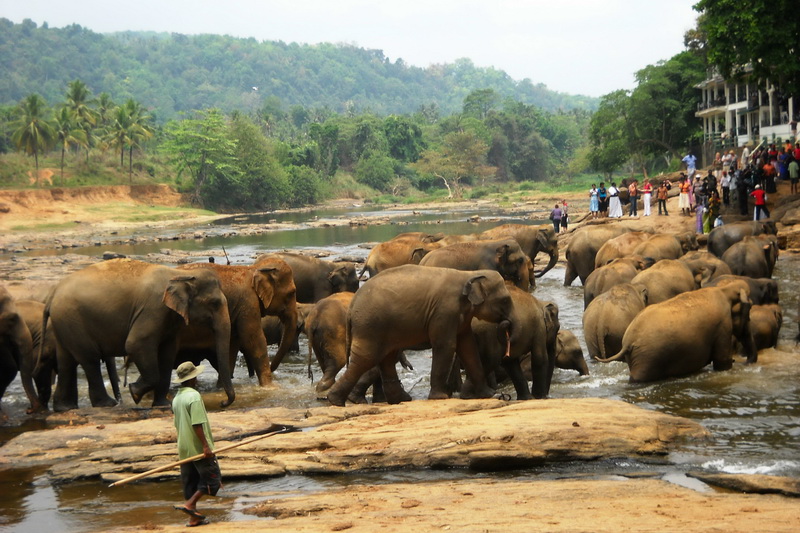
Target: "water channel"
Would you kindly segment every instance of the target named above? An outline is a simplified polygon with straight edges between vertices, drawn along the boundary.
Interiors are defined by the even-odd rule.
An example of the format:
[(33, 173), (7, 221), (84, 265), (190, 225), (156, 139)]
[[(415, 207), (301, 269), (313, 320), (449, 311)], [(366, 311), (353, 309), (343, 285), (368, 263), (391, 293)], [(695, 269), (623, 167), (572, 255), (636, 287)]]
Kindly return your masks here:
[[(590, 376), (579, 377), (576, 372), (556, 369), (551, 396), (555, 398), (600, 397), (621, 400), (646, 408), (697, 420), (713, 433), (711, 441), (684, 446), (662, 462), (644, 463), (630, 460), (583, 464), (565, 464), (501, 474), (478, 474), (467, 471), (404, 471), (345, 476), (292, 476), (270, 480), (226, 483), (224, 494), (207, 505), (215, 521), (252, 519), (240, 511), (250, 503), (268, 496), (314, 491), (333, 486), (505, 476), (523, 479), (590, 474), (601, 476), (647, 471), (657, 476), (701, 490), (709, 488), (682, 475), (685, 471), (699, 469), (714, 471), (800, 476), (800, 394), (796, 344), (798, 295), (794, 288), (800, 281), (800, 260), (782, 255), (773, 276), (779, 280), (784, 317), (778, 348), (761, 351), (757, 365), (746, 366), (738, 362), (731, 371), (716, 373), (709, 369), (693, 376), (646, 385), (630, 385), (625, 363), (600, 364), (589, 361)], [(47, 527), (61, 531), (97, 531), (118, 525), (175, 524), (180, 520), (170, 506), (179, 498), (176, 483), (137, 483), (123, 490), (109, 489), (100, 481), (53, 486), (42, 471), (0, 471), (4, 497), (0, 501), (0, 531), (35, 531)], [(481, 231), (503, 222), (524, 222), (512, 216), (476, 223), (465, 222), (474, 213), (486, 217), (495, 214), (478, 211), (411, 213), (396, 220), (401, 224), (302, 228), (249, 237), (209, 237), (205, 239), (114, 247), (115, 251), (138, 257), (163, 249), (206, 250), (224, 246), (234, 264), (249, 264), (259, 253), (290, 248), (326, 249), (331, 257), (366, 257), (369, 249), (359, 244), (383, 241), (405, 231), (464, 233)], [(277, 388), (261, 390), (240, 369), (234, 381), (237, 388), (236, 407), (259, 406), (310, 407), (319, 405), (306, 374), (305, 355), (308, 349), (303, 336), (299, 354), (289, 355), (276, 374)], [(559, 304), (561, 327), (573, 331), (582, 342), (582, 286), (563, 287), (564, 269), (558, 266), (538, 281), (535, 296)], [(415, 401), (427, 397), (430, 351), (408, 353), (415, 370), (401, 372), (401, 378)], [(26, 400), (17, 379), (2, 401), (7, 412), (23, 412)], [(294, 222), (350, 216), (351, 212), (312, 212), (296, 215)], [(41, 429), (43, 422), (37, 421), (19, 428), (0, 428), (0, 443), (19, 431)], [(214, 227), (222, 234), (238, 222), (225, 219)], [(213, 390), (213, 379), (207, 376), (200, 386), (205, 393)], [(68, 251), (98, 255), (98, 247)], [(361, 210), (358, 215), (379, 216), (383, 213)], [(128, 397), (124, 405), (133, 405)]]

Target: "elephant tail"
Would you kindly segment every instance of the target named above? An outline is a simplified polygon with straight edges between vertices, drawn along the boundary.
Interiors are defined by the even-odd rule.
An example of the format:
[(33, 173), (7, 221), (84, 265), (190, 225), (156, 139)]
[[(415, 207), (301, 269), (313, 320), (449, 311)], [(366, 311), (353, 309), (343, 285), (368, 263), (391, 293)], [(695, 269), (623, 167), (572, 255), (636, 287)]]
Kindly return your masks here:
[(624, 360), (626, 356), (629, 351), (629, 347), (623, 346), (620, 352), (608, 358), (602, 358), (598, 357), (596, 360), (603, 363), (615, 361)]
[(349, 366), (349, 362), (351, 351), (351, 347), (352, 339), (351, 330), (352, 326), (350, 313), (348, 312), (346, 317), (345, 338), (345, 366)]
[(308, 327), (306, 333), (308, 340), (308, 351), (307, 362), (308, 376), (309, 380), (313, 382), (312, 361), (313, 350), (314, 334), (314, 327)]
[(50, 315), (50, 309), (52, 302), (55, 289), (51, 289), (46, 298), (42, 316), (42, 324), (41, 328), (39, 348), (34, 366), (33, 375), (37, 375), (42, 369), (42, 363), (44, 360), (45, 341), (48, 323)]

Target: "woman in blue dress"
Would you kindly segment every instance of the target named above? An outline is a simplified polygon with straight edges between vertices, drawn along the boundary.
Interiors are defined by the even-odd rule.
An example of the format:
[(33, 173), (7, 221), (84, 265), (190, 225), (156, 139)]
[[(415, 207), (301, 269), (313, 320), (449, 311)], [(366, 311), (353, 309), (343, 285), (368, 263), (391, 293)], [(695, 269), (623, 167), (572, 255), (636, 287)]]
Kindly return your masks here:
[(591, 218), (595, 219), (599, 217), (599, 204), (598, 191), (595, 186), (595, 184), (592, 184), (592, 188), (589, 192), (590, 202), (589, 208), (591, 213)]

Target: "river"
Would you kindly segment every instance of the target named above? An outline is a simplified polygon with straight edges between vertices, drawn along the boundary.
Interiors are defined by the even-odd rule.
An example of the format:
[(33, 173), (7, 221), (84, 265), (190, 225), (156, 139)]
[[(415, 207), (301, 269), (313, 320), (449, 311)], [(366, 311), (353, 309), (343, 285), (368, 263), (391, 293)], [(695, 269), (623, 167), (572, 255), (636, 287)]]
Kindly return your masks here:
[[(779, 260), (773, 277), (779, 280), (785, 317), (778, 348), (761, 351), (757, 365), (747, 366), (738, 362), (731, 371), (715, 373), (708, 369), (693, 376), (645, 385), (629, 384), (626, 364), (589, 362), (590, 376), (579, 377), (576, 372), (556, 369), (551, 396), (557, 398), (603, 397), (625, 401), (649, 409), (685, 417), (701, 422), (712, 434), (710, 441), (687, 445), (662, 460), (647, 464), (629, 459), (587, 464), (566, 464), (501, 474), (505, 476), (527, 478), (595, 474), (600, 475), (648, 472), (703, 491), (709, 488), (682, 475), (686, 470), (701, 470), (800, 476), (800, 394), (796, 344), (798, 296), (794, 288), (800, 281), (800, 262), (784, 253)], [(180, 520), (170, 506), (179, 500), (175, 483), (138, 483), (122, 489), (109, 489), (101, 482), (83, 482), (54, 487), (41, 471), (0, 471), (0, 481), (9, 497), (0, 500), (0, 531), (35, 531), (46, 527), (61, 531), (95, 531), (120, 525), (173, 524)], [(365, 257), (370, 250), (360, 244), (387, 240), (397, 233), (411, 231), (477, 232), (503, 222), (521, 222), (512, 216), (475, 224), (466, 221), (473, 213), (486, 217), (489, 212), (448, 212), (411, 213), (389, 225), (303, 228), (254, 237), (211, 237), (207, 239), (115, 247), (115, 251), (137, 256), (168, 248), (203, 251), (224, 245), (234, 264), (249, 264), (259, 253), (290, 248), (324, 249), (335, 257)], [(220, 498), (204, 503), (218, 521), (243, 519), (241, 509), (265, 495), (305, 492), (342, 484), (371, 484), (403, 481), (498, 476), (464, 471), (403, 471), (347, 476), (292, 476), (260, 482), (229, 482)], [(237, 407), (256, 406), (310, 407), (319, 405), (306, 374), (307, 344), (302, 336), (300, 354), (290, 354), (276, 373), (276, 389), (260, 390), (240, 368), (236, 373)], [(582, 343), (582, 286), (563, 287), (564, 269), (557, 266), (537, 282), (536, 297), (559, 304), (561, 327), (573, 331)], [(401, 378), (415, 401), (427, 397), (430, 351), (409, 352), (414, 371), (401, 371)], [(26, 400), (17, 379), (3, 399), (4, 409), (13, 415), (24, 410)], [(0, 443), (20, 431), (40, 429), (44, 422), (34, 421), (19, 428), (0, 428)], [(294, 221), (350, 216), (349, 212), (309, 212)], [(205, 376), (200, 388), (209, 393), (214, 387), (212, 376)], [(235, 221), (224, 220), (216, 226), (224, 234)], [(359, 214), (378, 217), (383, 213), (360, 210)], [(97, 247), (76, 251), (96, 255)], [(125, 392), (124, 405), (133, 405)], [(504, 391), (513, 394), (512, 386)]]

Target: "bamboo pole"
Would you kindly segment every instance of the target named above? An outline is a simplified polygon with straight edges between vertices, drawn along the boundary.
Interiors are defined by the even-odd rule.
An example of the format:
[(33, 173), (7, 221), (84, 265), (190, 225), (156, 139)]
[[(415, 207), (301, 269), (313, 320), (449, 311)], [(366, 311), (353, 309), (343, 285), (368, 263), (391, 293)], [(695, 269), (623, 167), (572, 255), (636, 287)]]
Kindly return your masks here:
[[(110, 484), (109, 488), (121, 485), (147, 477), (153, 474), (174, 468), (184, 464), (204, 458), (204, 454), (201, 453), (194, 456), (170, 463), (129, 477)], [(225, 446), (214, 451), (215, 455), (253, 442), (279, 434), (299, 431), (299, 428), (291, 426), (282, 426), (280, 429), (267, 433), (249, 438), (237, 443)]]

